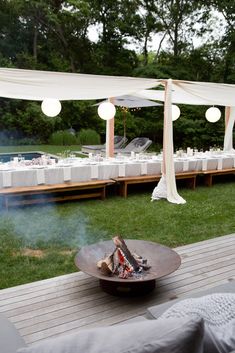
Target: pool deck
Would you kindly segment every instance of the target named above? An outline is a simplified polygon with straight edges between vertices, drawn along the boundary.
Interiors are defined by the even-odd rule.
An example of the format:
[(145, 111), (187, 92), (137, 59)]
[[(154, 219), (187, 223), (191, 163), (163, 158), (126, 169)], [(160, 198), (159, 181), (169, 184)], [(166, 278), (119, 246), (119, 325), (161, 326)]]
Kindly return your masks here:
[(204, 241), (179, 247), (175, 249), (181, 257), (182, 263), (179, 269), (173, 273), (157, 281), (155, 290), (146, 296), (131, 298), (122, 298), (109, 295), (100, 289), (98, 280), (82, 272), (74, 273), (1, 290), (0, 291), (0, 312), (4, 313), (17, 328), (27, 344), (31, 344), (38, 341), (67, 332), (73, 332), (80, 329), (89, 328), (104, 325), (112, 325), (134, 317), (145, 314), (148, 307), (206, 289), (225, 283), (235, 278), (235, 234), (231, 234)]

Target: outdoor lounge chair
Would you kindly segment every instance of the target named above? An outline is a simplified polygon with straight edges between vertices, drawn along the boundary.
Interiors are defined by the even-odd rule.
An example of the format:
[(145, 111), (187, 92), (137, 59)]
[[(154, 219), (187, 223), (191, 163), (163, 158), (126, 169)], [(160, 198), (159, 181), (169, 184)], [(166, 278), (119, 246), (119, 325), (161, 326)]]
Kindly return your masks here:
[[(81, 149), (82, 152), (87, 154), (90, 153), (96, 154), (101, 153), (101, 150), (105, 149), (105, 144), (101, 145), (83, 145)], [(114, 135), (114, 148), (120, 148), (124, 146), (128, 140), (126, 137), (122, 136), (120, 136), (116, 135), (115, 137)]]
[(125, 147), (123, 148), (115, 148), (114, 151), (115, 154), (119, 153), (126, 154), (131, 154), (131, 152), (140, 153), (146, 151), (152, 143), (152, 142), (149, 138), (143, 137), (138, 137), (134, 139)]

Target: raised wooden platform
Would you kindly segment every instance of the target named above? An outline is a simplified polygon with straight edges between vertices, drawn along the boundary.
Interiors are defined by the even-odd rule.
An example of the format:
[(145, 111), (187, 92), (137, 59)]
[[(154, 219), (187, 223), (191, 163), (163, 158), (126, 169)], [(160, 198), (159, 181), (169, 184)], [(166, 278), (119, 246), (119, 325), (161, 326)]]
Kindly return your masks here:
[(227, 175), (231, 175), (231, 174), (235, 175), (235, 168), (229, 168), (231, 169), (214, 170), (209, 170), (202, 172), (203, 176), (204, 176), (204, 180), (205, 184), (206, 185), (210, 187), (212, 186), (213, 177), (216, 176)]
[(50, 337), (90, 327), (115, 324), (136, 316), (145, 314), (146, 309), (150, 306), (192, 293), (207, 289), (216, 285), (225, 283), (235, 278), (235, 233), (197, 243), (184, 246), (175, 249), (182, 257), (182, 265), (177, 271), (157, 281), (156, 288), (151, 294), (137, 298), (118, 298), (105, 293), (101, 290), (97, 280), (81, 272), (62, 276), (6, 289), (0, 291), (0, 312), (4, 313), (15, 325), (19, 330), (22, 336), (28, 344)]
[[(125, 177), (114, 178), (115, 182), (117, 182), (119, 186), (119, 195), (126, 198), (128, 193), (128, 185), (156, 182), (160, 181), (161, 175), (162, 174), (158, 174), (154, 175), (145, 175), (141, 176)], [(197, 171), (190, 171), (192, 172), (188, 172), (176, 173), (175, 178), (176, 176), (176, 180), (185, 179), (186, 179), (190, 188), (195, 189), (196, 185), (196, 178), (200, 173)]]
[(11, 206), (31, 204), (35, 204), (49, 202), (55, 202), (80, 199), (89, 198), (99, 197), (104, 200), (105, 198), (107, 185), (115, 183), (113, 180), (96, 180), (92, 181), (75, 183), (68, 183), (48, 185), (40, 185), (28, 187), (16, 187), (0, 189), (0, 198), (2, 198), (2, 203), (5, 208)]
[[(31, 186), (23, 187), (12, 187), (0, 189), (0, 199), (2, 202), (3, 207), (7, 208), (11, 206), (23, 205), (50, 202), (54, 202), (81, 199), (99, 197), (105, 200), (106, 192), (106, 187), (116, 183), (118, 186), (119, 195), (126, 198), (128, 193), (128, 185), (148, 183), (156, 183), (161, 179), (161, 174), (157, 174), (155, 175), (146, 175), (127, 177), (121, 177), (105, 180), (94, 180), (85, 182), (73, 183), (68, 182), (60, 184)], [(206, 186), (212, 186), (212, 178), (215, 176), (230, 174), (235, 174), (235, 168), (230, 169), (199, 171), (195, 171), (176, 173), (176, 180), (179, 180), (183, 179), (187, 181), (187, 185), (194, 190), (196, 187), (196, 179), (198, 175), (203, 175)]]

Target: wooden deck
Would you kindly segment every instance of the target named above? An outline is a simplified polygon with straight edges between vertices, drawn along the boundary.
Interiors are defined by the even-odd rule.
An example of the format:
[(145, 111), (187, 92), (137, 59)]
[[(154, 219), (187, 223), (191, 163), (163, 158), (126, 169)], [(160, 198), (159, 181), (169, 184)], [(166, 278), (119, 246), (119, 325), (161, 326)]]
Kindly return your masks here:
[(106, 325), (112, 325), (139, 315), (144, 315), (148, 307), (163, 302), (224, 283), (235, 278), (235, 233), (201, 242), (180, 247), (175, 250), (181, 255), (182, 265), (176, 272), (157, 281), (156, 289), (148, 296), (136, 298), (119, 298), (104, 293), (100, 288), (97, 280), (81, 272), (62, 276), (6, 289), (0, 291), (0, 312), (4, 313), (15, 325), (19, 330), (22, 336), (28, 344), (50, 337), (84, 328)]

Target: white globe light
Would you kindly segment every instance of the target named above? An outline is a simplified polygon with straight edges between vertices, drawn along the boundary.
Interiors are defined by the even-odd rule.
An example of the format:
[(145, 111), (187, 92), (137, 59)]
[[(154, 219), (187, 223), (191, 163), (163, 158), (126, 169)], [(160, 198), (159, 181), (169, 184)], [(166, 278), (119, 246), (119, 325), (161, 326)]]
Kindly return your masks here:
[(60, 113), (61, 109), (61, 105), (60, 101), (56, 99), (51, 99), (47, 98), (42, 101), (41, 106), (42, 112), (46, 115), (50, 117), (54, 117), (58, 115)]
[(221, 116), (221, 112), (218, 108), (214, 107), (212, 107), (208, 109), (207, 110), (205, 114), (206, 119), (210, 122), (213, 123), (217, 122), (219, 120)]
[(116, 110), (115, 106), (110, 102), (104, 102), (100, 104), (98, 108), (98, 113), (99, 117), (103, 119), (104, 120), (109, 120), (113, 118), (115, 116)]
[(176, 105), (172, 105), (172, 121), (174, 121), (178, 119), (180, 116), (180, 112), (181, 114), (179, 107)]

